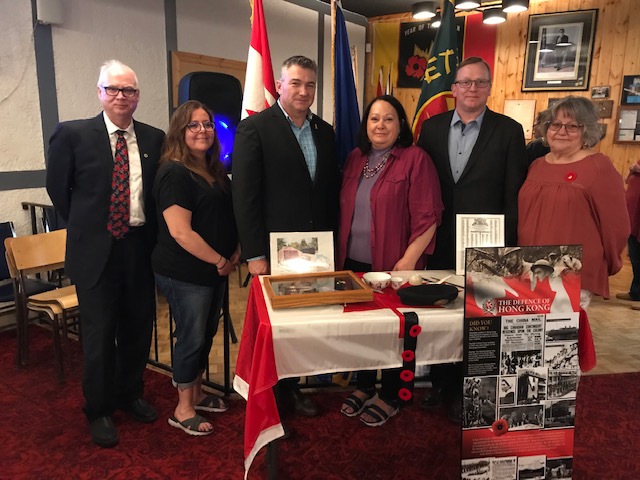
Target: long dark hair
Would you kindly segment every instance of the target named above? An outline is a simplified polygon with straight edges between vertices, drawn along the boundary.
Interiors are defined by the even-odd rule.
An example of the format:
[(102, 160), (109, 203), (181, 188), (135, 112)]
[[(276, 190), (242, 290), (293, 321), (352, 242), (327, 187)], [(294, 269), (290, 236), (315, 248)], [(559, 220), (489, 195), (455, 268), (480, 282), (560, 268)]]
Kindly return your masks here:
[(162, 153), (161, 162), (174, 161), (182, 164), (194, 174), (201, 177), (210, 185), (217, 182), (223, 189), (227, 189), (227, 178), (224, 166), (220, 160), (220, 144), (218, 136), (214, 133), (214, 141), (211, 148), (205, 154), (206, 161), (204, 169), (191, 153), (185, 142), (185, 131), (194, 111), (201, 109), (207, 113), (210, 120), (214, 122), (214, 117), (211, 111), (201, 102), (194, 100), (189, 100), (177, 108), (171, 118)]
[(371, 150), (371, 143), (368, 137), (367, 130), (367, 122), (369, 114), (373, 104), (377, 101), (381, 100), (386, 102), (393, 106), (397, 113), (400, 124), (400, 132), (394, 146), (399, 145), (405, 147), (413, 145), (413, 137), (404, 108), (400, 102), (394, 97), (390, 95), (382, 95), (373, 99), (365, 108), (359, 130), (357, 139), (357, 143), (359, 148), (363, 154), (368, 154)]

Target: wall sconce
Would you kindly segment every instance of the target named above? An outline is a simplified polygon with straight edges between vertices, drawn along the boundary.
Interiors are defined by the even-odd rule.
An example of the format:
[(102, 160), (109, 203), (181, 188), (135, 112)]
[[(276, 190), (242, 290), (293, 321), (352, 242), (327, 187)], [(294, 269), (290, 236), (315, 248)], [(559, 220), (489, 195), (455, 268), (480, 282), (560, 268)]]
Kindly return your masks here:
[(469, 10), (480, 7), (480, 3), (479, 1), (469, 0), (455, 0), (454, 5), (456, 9), (465, 10)]
[(494, 25), (504, 23), (506, 19), (507, 14), (499, 7), (495, 7), (493, 8), (489, 8), (483, 11), (483, 23), (488, 24)]
[(413, 18), (416, 19), (426, 19), (434, 17), (436, 14), (436, 5), (435, 1), (425, 1), (413, 4), (412, 8)]
[(503, 12), (508, 13), (519, 13), (525, 11), (529, 8), (529, 0), (502, 0), (502, 7)]

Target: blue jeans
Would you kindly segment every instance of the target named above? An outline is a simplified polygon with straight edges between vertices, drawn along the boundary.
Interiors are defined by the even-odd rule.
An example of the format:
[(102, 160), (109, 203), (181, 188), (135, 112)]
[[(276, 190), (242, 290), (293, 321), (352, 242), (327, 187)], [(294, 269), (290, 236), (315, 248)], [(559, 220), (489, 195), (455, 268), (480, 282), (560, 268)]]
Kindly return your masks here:
[(156, 283), (169, 303), (175, 323), (175, 330), (174, 335), (176, 339), (172, 363), (173, 373), (173, 385), (181, 389), (186, 389), (195, 384), (202, 371), (206, 368), (212, 343), (217, 330), (225, 293), (226, 282), (214, 287), (197, 285), (155, 274)]

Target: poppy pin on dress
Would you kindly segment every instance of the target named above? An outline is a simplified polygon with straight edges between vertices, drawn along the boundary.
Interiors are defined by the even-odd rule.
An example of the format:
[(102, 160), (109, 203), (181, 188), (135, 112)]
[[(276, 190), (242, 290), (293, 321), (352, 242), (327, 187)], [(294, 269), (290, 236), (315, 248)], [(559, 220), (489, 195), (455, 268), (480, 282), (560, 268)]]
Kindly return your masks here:
[(576, 180), (577, 176), (577, 174), (573, 172), (570, 172), (565, 175), (565, 181), (570, 182), (572, 182)]

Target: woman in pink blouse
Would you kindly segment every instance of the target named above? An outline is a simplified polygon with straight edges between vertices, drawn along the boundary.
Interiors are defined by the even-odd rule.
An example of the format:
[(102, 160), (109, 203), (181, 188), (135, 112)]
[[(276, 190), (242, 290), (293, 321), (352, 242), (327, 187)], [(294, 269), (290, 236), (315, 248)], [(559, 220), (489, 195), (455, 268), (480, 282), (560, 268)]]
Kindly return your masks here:
[[(429, 156), (420, 148), (412, 145), (413, 138), (404, 109), (398, 100), (391, 96), (384, 95), (376, 98), (366, 107), (358, 136), (358, 147), (351, 152), (346, 162), (340, 196), (340, 225), (338, 245), (338, 266), (358, 272), (404, 270), (424, 269), (424, 255), (433, 252), (435, 227), (440, 223), (443, 208), (437, 173)], [(360, 414), (362, 422), (369, 426), (380, 426), (399, 411), (399, 368), (382, 371), (382, 382), (380, 394), (376, 395), (376, 371), (359, 371), (357, 378), (357, 389), (342, 404), (342, 413), (350, 417)]]
[(550, 148), (550, 152), (534, 161), (530, 167), (527, 178), (519, 193), (518, 241), (520, 245), (560, 245), (581, 244), (583, 248), (581, 279), (582, 284), (581, 301), (583, 308), (589, 304), (592, 294), (609, 297), (608, 277), (618, 272), (622, 265), (621, 255), (630, 232), (630, 227), (622, 178), (608, 157), (592, 149), (601, 138), (601, 131), (596, 110), (592, 102), (586, 98), (569, 96), (556, 103), (551, 109), (551, 120), (541, 127), (543, 135)]

